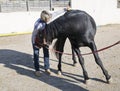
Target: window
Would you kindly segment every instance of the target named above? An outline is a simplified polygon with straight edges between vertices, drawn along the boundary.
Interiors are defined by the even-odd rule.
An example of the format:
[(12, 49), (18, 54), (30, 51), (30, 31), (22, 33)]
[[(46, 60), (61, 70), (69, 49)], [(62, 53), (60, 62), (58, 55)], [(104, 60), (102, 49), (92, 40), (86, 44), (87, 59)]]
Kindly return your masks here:
[(117, 8), (120, 8), (120, 0), (117, 0)]

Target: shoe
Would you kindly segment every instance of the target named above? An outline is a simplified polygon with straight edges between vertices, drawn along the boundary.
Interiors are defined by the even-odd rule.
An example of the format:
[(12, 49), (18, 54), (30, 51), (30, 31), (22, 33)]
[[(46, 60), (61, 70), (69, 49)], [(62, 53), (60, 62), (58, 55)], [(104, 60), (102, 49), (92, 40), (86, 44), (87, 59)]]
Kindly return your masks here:
[(45, 72), (50, 75), (51, 73), (50, 69), (46, 69)]
[(41, 76), (41, 75), (40, 71), (35, 71), (35, 75), (39, 77)]

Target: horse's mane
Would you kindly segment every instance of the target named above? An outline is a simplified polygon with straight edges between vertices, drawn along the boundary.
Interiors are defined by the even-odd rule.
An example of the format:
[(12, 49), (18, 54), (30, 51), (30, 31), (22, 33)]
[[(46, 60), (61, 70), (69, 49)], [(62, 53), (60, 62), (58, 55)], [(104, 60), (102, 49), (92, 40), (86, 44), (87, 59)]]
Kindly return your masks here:
[(53, 21), (46, 25), (46, 31), (47, 37), (46, 35), (47, 40), (51, 41), (56, 38), (57, 38), (58, 34), (63, 30), (63, 24), (64, 18), (63, 20), (64, 16), (63, 15), (57, 18)]

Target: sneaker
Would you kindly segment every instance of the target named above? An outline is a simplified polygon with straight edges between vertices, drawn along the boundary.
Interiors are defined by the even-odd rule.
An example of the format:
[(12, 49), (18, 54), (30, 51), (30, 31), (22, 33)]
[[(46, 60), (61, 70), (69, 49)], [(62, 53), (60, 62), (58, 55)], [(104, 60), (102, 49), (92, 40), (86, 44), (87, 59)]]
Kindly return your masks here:
[(46, 69), (45, 72), (50, 75), (51, 73), (50, 69)]
[(40, 71), (35, 71), (35, 75), (39, 77), (41, 76), (41, 75)]

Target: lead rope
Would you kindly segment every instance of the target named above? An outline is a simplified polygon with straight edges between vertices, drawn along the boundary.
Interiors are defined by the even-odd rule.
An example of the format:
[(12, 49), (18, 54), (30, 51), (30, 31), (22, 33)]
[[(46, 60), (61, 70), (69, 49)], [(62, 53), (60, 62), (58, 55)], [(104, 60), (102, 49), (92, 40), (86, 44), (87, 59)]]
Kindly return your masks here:
[[(86, 53), (80, 55), (89, 55), (97, 52), (101, 52), (102, 51), (110, 48), (116, 45), (120, 44), (120, 41), (117, 42), (111, 45), (100, 49), (96, 51), (87, 53)], [(67, 55), (71, 55), (73, 54), (61, 52), (53, 49), (51, 49), (47, 47), (46, 46), (47, 49), (52, 51), (56, 52)]]

